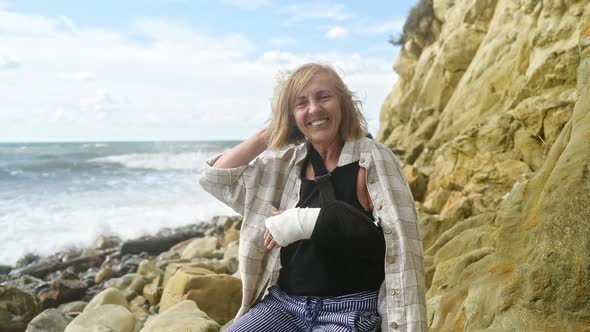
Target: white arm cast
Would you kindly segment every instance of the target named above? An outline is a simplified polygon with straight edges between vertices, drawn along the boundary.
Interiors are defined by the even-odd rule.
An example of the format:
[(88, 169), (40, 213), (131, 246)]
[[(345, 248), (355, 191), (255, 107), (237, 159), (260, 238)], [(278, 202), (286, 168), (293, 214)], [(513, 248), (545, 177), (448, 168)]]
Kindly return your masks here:
[(310, 238), (316, 223), (318, 216), (320, 212), (320, 208), (291, 208), (278, 215), (267, 218), (265, 222), (266, 227), (271, 234), (274, 240), (282, 247), (284, 247), (299, 240)]

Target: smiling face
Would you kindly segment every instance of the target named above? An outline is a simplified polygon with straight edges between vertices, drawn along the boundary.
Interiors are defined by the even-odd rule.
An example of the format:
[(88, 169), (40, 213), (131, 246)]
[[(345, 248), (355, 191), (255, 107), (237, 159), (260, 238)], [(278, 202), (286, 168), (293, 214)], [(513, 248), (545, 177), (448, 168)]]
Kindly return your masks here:
[(327, 145), (339, 140), (339, 131), (342, 119), (342, 115), (339, 96), (330, 75), (324, 72), (319, 72), (313, 76), (307, 84), (296, 97), (293, 113), (297, 127), (306, 138), (313, 144)]

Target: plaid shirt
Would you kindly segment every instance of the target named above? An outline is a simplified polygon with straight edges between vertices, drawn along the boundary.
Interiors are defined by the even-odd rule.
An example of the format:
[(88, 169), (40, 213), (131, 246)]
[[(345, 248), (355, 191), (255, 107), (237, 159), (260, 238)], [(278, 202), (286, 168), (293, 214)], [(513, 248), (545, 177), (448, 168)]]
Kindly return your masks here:
[[(386, 242), (385, 267), (385, 279), (381, 287), (379, 297), (379, 311), (382, 316), (382, 331), (427, 331), (422, 245), (418, 235), (417, 218), (412, 195), (398, 160), (387, 147), (371, 139), (364, 138), (345, 142), (336, 166), (341, 166), (358, 161), (360, 166), (367, 170), (367, 184), (369, 193), (374, 205), (373, 217), (380, 222)], [(239, 247), (240, 270), (243, 286), (242, 305), (237, 317), (246, 313), (256, 300), (262, 297), (268, 287), (275, 284), (280, 268), (279, 249), (268, 250), (263, 246), (264, 222), (273, 210), (293, 208), (298, 203), (301, 184), (301, 167), (307, 153), (306, 145), (302, 144), (277, 152), (267, 151), (248, 164), (237, 168), (223, 169), (211, 167), (220, 155), (208, 159), (205, 173), (200, 179), (201, 187), (243, 216)]]

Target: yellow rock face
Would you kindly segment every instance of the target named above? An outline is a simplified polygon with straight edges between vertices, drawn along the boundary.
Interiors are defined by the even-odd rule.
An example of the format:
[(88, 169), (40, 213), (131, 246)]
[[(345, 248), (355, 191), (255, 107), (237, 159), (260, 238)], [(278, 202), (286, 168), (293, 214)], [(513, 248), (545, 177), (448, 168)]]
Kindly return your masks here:
[(554, 1), (468, 0), (433, 0), (437, 24), (430, 27), (435, 41), (429, 45), (408, 39), (393, 67), (399, 75), (397, 84), (383, 105), (378, 139), (384, 142), (417, 173), (426, 175), (428, 184), (423, 196), (419, 198), (421, 234), (424, 238), (429, 322), (431, 331), (546, 331), (581, 331), (589, 328), (590, 314), (590, 2), (583, 0)]

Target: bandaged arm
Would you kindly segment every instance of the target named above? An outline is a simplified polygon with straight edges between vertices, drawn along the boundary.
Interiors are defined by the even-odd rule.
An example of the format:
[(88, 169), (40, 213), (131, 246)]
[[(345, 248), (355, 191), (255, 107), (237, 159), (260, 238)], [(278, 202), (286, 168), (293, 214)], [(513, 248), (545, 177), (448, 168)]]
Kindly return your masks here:
[(317, 219), (321, 209), (319, 208), (292, 208), (284, 211), (278, 215), (270, 217), (265, 221), (265, 225), (275, 241), (282, 247), (284, 247), (294, 242), (305, 239), (309, 239), (315, 227)]

